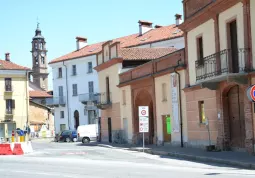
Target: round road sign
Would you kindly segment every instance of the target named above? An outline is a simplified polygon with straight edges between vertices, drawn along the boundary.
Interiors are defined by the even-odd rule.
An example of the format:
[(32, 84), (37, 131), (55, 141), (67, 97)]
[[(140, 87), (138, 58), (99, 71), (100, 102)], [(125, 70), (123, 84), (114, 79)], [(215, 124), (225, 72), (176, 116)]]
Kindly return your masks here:
[(146, 110), (142, 110), (141, 113), (141, 115), (146, 115)]
[(253, 101), (255, 101), (255, 85), (253, 85), (250, 89), (250, 96)]

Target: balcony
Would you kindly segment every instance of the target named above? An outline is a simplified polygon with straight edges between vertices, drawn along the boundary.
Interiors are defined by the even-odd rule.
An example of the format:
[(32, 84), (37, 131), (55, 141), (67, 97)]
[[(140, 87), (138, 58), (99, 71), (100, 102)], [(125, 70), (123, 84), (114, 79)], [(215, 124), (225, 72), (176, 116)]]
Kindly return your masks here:
[(11, 85), (5, 85), (5, 92), (4, 90), (5, 94), (6, 95), (12, 95), (13, 93), (13, 86)]
[(98, 109), (104, 110), (111, 107), (112, 104), (111, 93), (97, 93), (93, 95), (97, 98), (96, 99), (95, 103)]
[(65, 106), (66, 102), (66, 100), (64, 96), (60, 96), (60, 97), (47, 98), (46, 101), (46, 105), (49, 106), (55, 106), (56, 107), (61, 106)]
[(252, 67), (249, 64), (248, 58), (250, 51), (251, 50), (247, 49), (241, 48), (234, 52), (234, 51), (230, 49), (226, 49), (219, 52), (206, 57), (201, 60), (197, 60), (196, 63), (196, 79), (197, 83), (210, 82), (218, 82), (229, 79), (230, 78), (239, 78), (243, 76), (247, 75), (247, 73), (252, 71)]
[(14, 109), (6, 109), (5, 116), (5, 120), (6, 122), (14, 120), (13, 119), (14, 113)]
[(79, 97), (79, 101), (83, 103), (85, 105), (86, 105), (90, 102), (94, 102), (95, 103), (96, 102), (98, 98), (95, 94), (96, 93), (88, 93), (84, 94), (80, 94)]

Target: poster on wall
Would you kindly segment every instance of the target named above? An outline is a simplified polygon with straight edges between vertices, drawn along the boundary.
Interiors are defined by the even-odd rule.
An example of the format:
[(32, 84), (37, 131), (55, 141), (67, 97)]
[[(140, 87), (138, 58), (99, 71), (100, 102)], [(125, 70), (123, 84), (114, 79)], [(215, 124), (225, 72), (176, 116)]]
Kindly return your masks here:
[(178, 85), (177, 75), (174, 73), (172, 73), (171, 76), (171, 84), (172, 96), (171, 94), (172, 102), (172, 119), (173, 123), (172, 126), (173, 132), (179, 132), (179, 111), (178, 98), (179, 100), (178, 95), (178, 88), (177, 83)]

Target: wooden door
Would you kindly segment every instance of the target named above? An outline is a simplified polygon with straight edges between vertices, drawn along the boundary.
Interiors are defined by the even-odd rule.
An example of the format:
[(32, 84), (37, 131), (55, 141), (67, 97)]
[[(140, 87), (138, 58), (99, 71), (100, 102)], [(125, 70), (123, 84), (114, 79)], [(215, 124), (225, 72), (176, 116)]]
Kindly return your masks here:
[[(168, 116), (162, 116), (163, 132), (163, 141), (166, 142), (171, 142), (171, 121), (170, 116), (166, 117)], [(170, 129), (169, 127), (170, 125)]]
[(230, 90), (228, 94), (229, 104), (229, 117), (230, 137), (230, 141), (231, 147), (236, 148), (244, 148), (245, 146), (245, 126), (244, 113), (244, 109), (243, 104), (244, 106), (243, 97), (244, 97), (243, 93), (240, 93), (240, 91), (239, 86), (235, 86)]

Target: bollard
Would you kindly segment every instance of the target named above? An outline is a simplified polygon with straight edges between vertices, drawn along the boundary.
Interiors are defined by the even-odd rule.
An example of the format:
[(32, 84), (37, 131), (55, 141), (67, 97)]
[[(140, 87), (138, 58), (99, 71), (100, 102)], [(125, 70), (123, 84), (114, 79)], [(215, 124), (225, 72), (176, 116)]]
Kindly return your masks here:
[(12, 142), (15, 142), (15, 134), (13, 129), (12, 134)]

